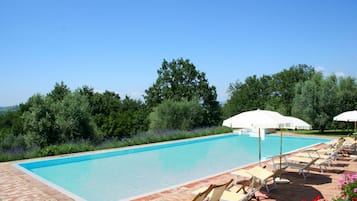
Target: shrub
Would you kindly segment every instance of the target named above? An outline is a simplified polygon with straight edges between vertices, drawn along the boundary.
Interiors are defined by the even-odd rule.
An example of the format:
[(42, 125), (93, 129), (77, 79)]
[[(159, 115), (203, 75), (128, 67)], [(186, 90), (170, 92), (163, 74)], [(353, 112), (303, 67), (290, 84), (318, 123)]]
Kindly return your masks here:
[(194, 101), (179, 101), (167, 100), (162, 103), (156, 107), (155, 107), (153, 112), (149, 114), (150, 124), (150, 130), (167, 129), (173, 129), (190, 130), (195, 127), (200, 126), (202, 123), (203, 109), (200, 105), (198, 101), (192, 100)]
[(344, 174), (344, 175), (339, 181), (339, 187), (341, 191), (341, 196), (333, 200), (338, 201), (357, 201), (357, 173), (353, 173), (355, 174)]
[(55, 145), (48, 146), (40, 150), (36, 153), (37, 157), (48, 156), (58, 155), (63, 154), (73, 153), (86, 151), (90, 151), (95, 150), (95, 147), (87, 142), (80, 142), (78, 143), (69, 143), (65, 144)]
[(26, 146), (24, 137), (20, 135), (7, 134), (1, 137), (0, 138), (0, 152), (18, 153), (26, 151), (24, 150), (25, 146)]
[[(116, 148), (128, 146), (175, 140), (189, 138), (232, 132), (232, 128), (222, 127), (214, 127), (210, 128), (204, 128), (196, 129), (191, 131), (171, 130), (165, 130), (152, 132), (148, 132), (142, 133), (129, 137), (121, 139), (115, 138), (111, 138), (99, 144), (95, 145), (86, 140), (74, 142), (48, 146), (41, 148), (37, 146), (31, 148), (27, 150), (25, 149), (21, 149), (21, 147), (25, 147), (25, 141), (24, 137), (20, 136), (14, 137), (13, 135), (9, 135), (8, 138), (2, 138), (3, 141), (0, 140), (0, 161), (7, 161), (31, 158), (48, 156), (72, 153), (78, 152), (112, 148)], [(8, 144), (13, 144), (9, 148)], [(12, 148), (11, 151), (7, 149)]]

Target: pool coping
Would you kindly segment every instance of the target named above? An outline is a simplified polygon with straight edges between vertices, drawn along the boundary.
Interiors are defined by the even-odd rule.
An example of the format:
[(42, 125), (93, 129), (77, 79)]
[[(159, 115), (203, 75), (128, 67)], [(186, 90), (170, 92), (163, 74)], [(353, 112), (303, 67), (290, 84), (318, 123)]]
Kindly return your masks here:
[[(66, 157), (99, 153), (121, 150), (129, 149), (151, 145), (157, 145), (170, 143), (188, 140), (190, 139), (183, 139), (179, 140), (164, 142), (155, 143), (118, 148), (115, 148), (102, 150), (83, 152), (77, 153), (67, 154), (56, 156), (52, 156), (39, 158), (22, 160), (9, 162), (5, 162), (14, 167), (18, 170), (24, 172), (27, 176), (26, 180), (32, 181), (36, 180), (44, 184), (45, 188), (41, 187), (42, 188), (38, 189), (46, 193), (50, 188), (50, 194), (53, 194), (53, 190), (57, 190), (59, 194), (63, 194), (68, 197), (68, 199), (80, 200), (84, 200), (84, 199), (50, 182), (49, 182), (42, 178), (19, 166), (18, 163), (32, 162), (49, 159), (54, 159)], [(243, 165), (217, 174), (211, 175), (201, 178), (183, 183), (172, 186), (152, 192), (150, 192), (130, 198), (130, 200), (139, 200), (144, 197), (148, 196), (173, 189), (185, 186), (205, 180), (224, 174), (226, 174), (235, 170), (248, 167), (256, 164), (259, 162), (254, 162), (254, 163)], [(214, 136), (227, 135), (225, 134), (218, 134), (216, 135), (197, 137), (198, 138), (208, 138)], [(303, 137), (322, 138), (327, 138), (324, 136), (305, 136)], [(265, 159), (267, 160), (262, 160), (262, 164), (270, 160), (269, 159)], [(300, 150), (308, 148), (306, 147), (299, 149)], [(291, 152), (297, 152), (298, 150), (295, 150)], [(313, 145), (307, 146), (311, 147), (315, 145)], [(191, 140), (196, 138), (190, 138)], [(326, 137), (331, 138), (332, 137)]]
[[(141, 199), (154, 194), (159, 194), (157, 193), (168, 191), (172, 189), (178, 188), (180, 187), (189, 186), (194, 183), (197, 183), (204, 180), (209, 180), (212, 178), (214, 178), (237, 170), (255, 166), (255, 165), (259, 165), (259, 162), (254, 162), (252, 163), (251, 163), (240, 166), (215, 174), (207, 176), (194, 180), (193, 180), (179, 184), (162, 189), (144, 194), (129, 198), (129, 200), (141, 200)], [(283, 155), (287, 155), (299, 152), (305, 149), (312, 147), (318, 146), (324, 143), (317, 143), (312, 145), (311, 145), (294, 150), (283, 154)], [(271, 161), (271, 159), (272, 155), (261, 160), (260, 164), (266, 164)], [(320, 138), (316, 136), (311, 137), (310, 135), (310, 138)], [(280, 134), (271, 134), (274, 135), (279, 135), (280, 137)], [(239, 135), (241, 134), (237, 134), (235, 135)], [(290, 135), (293, 136), (295, 135)]]
[[(82, 152), (53, 156), (49, 156), (45, 157), (29, 159), (14, 161), (10, 162), (11, 166), (23, 172), (34, 179), (39, 181), (65, 195), (72, 199), (81, 201), (86, 200), (80, 196), (67, 190), (64, 188), (52, 182), (33, 173), (20, 165), (20, 164), (24, 163), (39, 162), (45, 160), (52, 160), (63, 159), (71, 157), (79, 156), (83, 156), (95, 154), (103, 154), (111, 152), (135, 149), (139, 149), (144, 148), (150, 146), (158, 146), (176, 143), (179, 143), (191, 140), (200, 139), (213, 138), (221, 136), (224, 136), (228, 134), (233, 135), (232, 133), (224, 133), (226, 134), (221, 134), (191, 138), (182, 139), (162, 142), (153, 143), (137, 145), (130, 146), (117, 148), (113, 148), (101, 150)], [(133, 199), (129, 197), (122, 200)], [(159, 189), (158, 192), (166, 189)], [(143, 197), (141, 195), (134, 197)], [(152, 195), (152, 192), (148, 193)]]

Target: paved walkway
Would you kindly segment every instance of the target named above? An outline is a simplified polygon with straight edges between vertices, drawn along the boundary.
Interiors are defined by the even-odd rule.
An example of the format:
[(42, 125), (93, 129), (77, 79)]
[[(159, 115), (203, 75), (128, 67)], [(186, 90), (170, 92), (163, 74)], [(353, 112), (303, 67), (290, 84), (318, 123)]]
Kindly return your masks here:
[[(278, 184), (278, 188), (273, 190), (269, 194), (262, 189), (261, 193), (268, 196), (268, 198), (262, 198), (259, 200), (274, 201), (301, 201), (305, 199), (308, 201), (312, 200), (319, 195), (329, 201), (338, 196), (340, 191), (338, 188), (338, 180), (342, 177), (344, 173), (353, 173), (357, 171), (357, 159), (352, 159), (354, 158), (340, 156), (338, 160), (333, 162), (332, 166), (328, 168), (328, 170), (323, 173), (321, 173), (319, 168), (315, 167), (311, 167), (310, 174), (311, 174), (305, 181), (302, 175), (299, 175), (297, 171), (293, 169), (288, 169), (283, 173), (282, 177), (290, 180), (290, 184)], [(226, 173), (215, 177), (177, 188), (135, 200), (136, 201), (154, 200), (157, 201), (173, 201), (192, 200), (193, 198), (192, 191), (203, 186), (207, 186), (212, 183), (217, 184), (225, 183), (234, 177), (231, 173)], [(263, 165), (267, 165), (267, 169), (271, 169), (269, 161)], [(244, 168), (250, 168), (255, 165), (250, 166)]]
[[(320, 195), (326, 199), (331, 200), (339, 194), (338, 184), (338, 180), (342, 177), (343, 173), (357, 171), (357, 159), (353, 159), (345, 156), (346, 157), (341, 157), (324, 173), (320, 173), (318, 168), (312, 168), (311, 175), (306, 181), (294, 170), (288, 169), (286, 173), (283, 174), (283, 177), (289, 179), (292, 183), (278, 185), (278, 189), (274, 190), (268, 194), (269, 198), (264, 200), (270, 201), (272, 200), (281, 201), (286, 200), (295, 201), (300, 201), (304, 199), (311, 200), (318, 195)], [(15, 200), (72, 200), (72, 199), (58, 191), (35, 179), (14, 167), (11, 163), (0, 163), (0, 201)], [(134, 200), (137, 201), (151, 200), (160, 201), (175, 201), (192, 200), (193, 196), (191, 192), (199, 187), (206, 186), (211, 183), (223, 183), (234, 177), (229, 172), (204, 180), (203, 180), (153, 195)], [(268, 169), (270, 163), (268, 161)]]
[(11, 163), (0, 163), (0, 200), (3, 201), (19, 200), (23, 201), (30, 200), (28, 201), (39, 200), (53, 201), (58, 200), (72, 200), (67, 196), (54, 189), (39, 181), (35, 179), (23, 172), (14, 167)]

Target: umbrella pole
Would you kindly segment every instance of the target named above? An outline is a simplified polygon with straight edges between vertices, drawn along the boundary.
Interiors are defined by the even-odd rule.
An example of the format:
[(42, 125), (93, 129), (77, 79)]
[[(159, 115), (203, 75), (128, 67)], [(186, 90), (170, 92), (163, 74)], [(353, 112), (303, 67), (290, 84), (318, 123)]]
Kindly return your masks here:
[(258, 136), (259, 140), (258, 138), (259, 153), (259, 166), (261, 166), (261, 141), (260, 128), (258, 128)]
[(354, 126), (354, 131), (356, 131), (356, 132), (355, 132), (352, 134), (354, 137), (355, 142), (355, 146), (353, 147), (355, 147), (354, 154), (357, 154), (357, 149), (356, 138), (357, 132), (356, 128), (357, 122), (356, 120)]
[[(282, 128), (280, 128), (280, 152), (279, 161), (280, 159), (279, 164), (279, 171), (283, 170), (282, 169), (282, 149), (283, 133)], [(281, 183), (289, 183), (291, 182), (287, 179), (281, 177), (282, 172), (280, 172), (280, 173), (274, 180), (274, 182)]]
[(279, 169), (281, 169), (281, 157), (283, 153), (283, 131), (280, 127), (280, 150), (279, 165)]

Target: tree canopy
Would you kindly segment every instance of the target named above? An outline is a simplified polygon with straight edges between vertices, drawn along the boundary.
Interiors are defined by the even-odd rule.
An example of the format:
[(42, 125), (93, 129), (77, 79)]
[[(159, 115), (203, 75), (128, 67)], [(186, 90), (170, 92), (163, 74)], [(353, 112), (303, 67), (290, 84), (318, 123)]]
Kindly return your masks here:
[(145, 91), (146, 95), (144, 97), (147, 105), (152, 108), (167, 100), (178, 101), (187, 101), (198, 100), (204, 110), (202, 124), (196, 126), (204, 126), (217, 125), (220, 121), (220, 113), (221, 113), (219, 104), (217, 100), (216, 88), (214, 86), (210, 86), (208, 81), (206, 78), (205, 73), (198, 71), (194, 65), (188, 60), (181, 59), (173, 60), (170, 62), (164, 60), (160, 69), (157, 71), (158, 77), (155, 83)]
[(201, 124), (203, 117), (203, 112), (202, 108), (198, 102), (194, 100), (190, 101), (182, 101), (178, 102), (171, 100), (167, 100), (162, 103), (156, 107), (154, 109), (152, 113), (150, 113), (150, 130), (159, 130), (172, 129), (187, 130), (191, 130)]
[(311, 66), (301, 65), (292, 66), (288, 69), (270, 76), (268, 75), (264, 75), (260, 78), (255, 75), (247, 77), (244, 83), (239, 82), (231, 83), (228, 89), (230, 96), (223, 108), (224, 113), (223, 117), (226, 118), (248, 110), (258, 109), (267, 109), (277, 111), (286, 115), (291, 115), (292, 101), (295, 94), (295, 87), (297, 83), (300, 83), (310, 79), (315, 74), (314, 70)]
[(113, 91), (95, 92), (93, 88), (84, 86), (72, 92), (63, 82), (56, 83), (52, 91), (45, 95), (35, 94), (13, 111), (8, 110), (0, 112), (0, 151), (7, 151), (20, 152), (25, 149), (32, 150), (63, 143), (84, 141), (96, 144), (112, 139), (125, 139), (141, 132), (157, 130), (177, 129), (188, 130), (219, 125), (221, 120), (242, 112), (259, 108), (277, 111), (285, 115), (290, 115), (298, 117), (312, 124), (313, 128), (322, 131), (342, 125), (332, 121), (333, 116), (345, 111), (357, 109), (357, 86), (356, 79), (352, 77), (325, 76), (321, 73), (315, 71), (313, 67), (306, 65), (296, 65), (272, 75), (264, 75), (260, 77), (253, 75), (248, 77), (242, 82), (236, 81), (228, 86), (229, 99), (222, 107), (217, 100), (216, 88), (209, 83), (204, 72), (200, 72), (189, 60), (181, 58), (170, 62), (164, 60), (157, 72), (159, 77), (145, 92), (144, 101), (132, 99), (128, 96), (122, 97)]
[(357, 108), (357, 92), (356, 88), (357, 86), (354, 78), (348, 77), (341, 77), (337, 78), (334, 74), (326, 78), (325, 79), (321, 73), (315, 73), (311, 79), (297, 85), (295, 95), (293, 100), (292, 115), (303, 119), (312, 124), (313, 128), (318, 129), (322, 132), (333, 124), (333, 117), (338, 114), (349, 110), (353, 110)]

